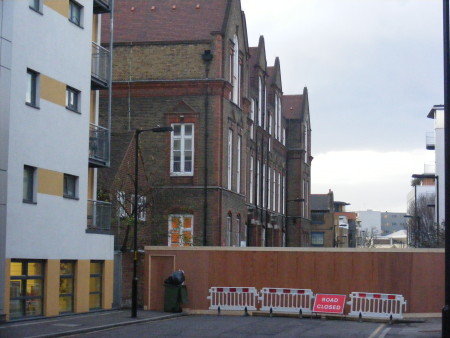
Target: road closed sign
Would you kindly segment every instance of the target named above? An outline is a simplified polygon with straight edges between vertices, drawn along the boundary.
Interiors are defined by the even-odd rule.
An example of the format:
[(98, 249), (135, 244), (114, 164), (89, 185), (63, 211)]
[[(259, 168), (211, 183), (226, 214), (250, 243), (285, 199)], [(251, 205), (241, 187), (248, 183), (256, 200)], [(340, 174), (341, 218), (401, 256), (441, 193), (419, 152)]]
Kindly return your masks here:
[(316, 294), (315, 300), (313, 308), (313, 312), (322, 313), (343, 314), (346, 299), (346, 295), (324, 294)]

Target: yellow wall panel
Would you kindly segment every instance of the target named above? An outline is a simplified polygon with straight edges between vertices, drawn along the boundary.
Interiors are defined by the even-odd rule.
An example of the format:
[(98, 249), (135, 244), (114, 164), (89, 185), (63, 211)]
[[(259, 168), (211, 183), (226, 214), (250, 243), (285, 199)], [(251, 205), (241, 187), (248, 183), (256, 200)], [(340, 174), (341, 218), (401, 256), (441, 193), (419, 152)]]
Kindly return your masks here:
[(42, 74), (40, 76), (41, 87), (40, 88), (40, 96), (41, 98), (61, 106), (66, 107), (66, 84), (65, 84)]
[(89, 290), (90, 268), (90, 260), (78, 260), (76, 265), (75, 280), (75, 305), (74, 309), (76, 313), (89, 312)]
[(38, 168), (38, 193), (59, 196), (63, 196), (63, 188), (64, 174), (59, 172)]
[(98, 15), (94, 15), (93, 18), (92, 35), (92, 41), (98, 43), (97, 39), (98, 35), (98, 20), (99, 16)]
[(9, 312), (10, 308), (10, 266), (11, 260), (6, 258), (5, 263), (5, 280), (4, 299), (4, 307), (6, 315), (6, 320), (9, 320), (10, 318)]
[(44, 297), (44, 316), (55, 316), (59, 315), (59, 291), (60, 269), (60, 260), (47, 260), (45, 267), (45, 272)]
[(108, 260), (104, 261), (103, 283), (102, 290), (103, 288), (102, 307), (104, 309), (110, 309), (112, 308), (113, 298), (113, 281), (114, 265), (114, 261), (112, 260)]
[(95, 91), (91, 90), (90, 101), (90, 123), (96, 124), (96, 103), (97, 91)]
[(69, 0), (45, 0), (44, 5), (45, 5), (67, 18), (69, 17)]
[(89, 168), (88, 173), (88, 199), (95, 200), (95, 198), (93, 198), (94, 182), (94, 168)]

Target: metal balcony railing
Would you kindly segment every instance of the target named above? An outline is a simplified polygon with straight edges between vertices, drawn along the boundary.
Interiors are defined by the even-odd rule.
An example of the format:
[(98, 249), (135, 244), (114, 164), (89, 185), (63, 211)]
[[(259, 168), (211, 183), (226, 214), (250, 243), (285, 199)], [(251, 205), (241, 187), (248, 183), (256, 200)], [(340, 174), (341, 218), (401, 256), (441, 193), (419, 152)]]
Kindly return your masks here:
[(91, 200), (88, 200), (87, 225), (87, 229), (95, 231), (111, 231), (111, 203), (107, 202)]
[(93, 5), (93, 9), (95, 14), (108, 13), (111, 11), (111, 0), (94, 0)]
[(427, 132), (426, 135), (426, 149), (430, 150), (434, 150), (435, 148), (436, 141), (435, 140), (435, 133), (433, 132)]
[(92, 42), (92, 48), (91, 71), (91, 81), (93, 89), (104, 89), (108, 88), (109, 84), (110, 76), (109, 66), (110, 58), (110, 51), (94, 42)]
[(436, 166), (434, 162), (426, 162), (428, 163), (424, 163), (424, 174), (435, 174), (436, 170)]
[(90, 123), (89, 142), (89, 162), (91, 167), (100, 167), (109, 165), (110, 152), (109, 151), (109, 130), (103, 127), (98, 126)]

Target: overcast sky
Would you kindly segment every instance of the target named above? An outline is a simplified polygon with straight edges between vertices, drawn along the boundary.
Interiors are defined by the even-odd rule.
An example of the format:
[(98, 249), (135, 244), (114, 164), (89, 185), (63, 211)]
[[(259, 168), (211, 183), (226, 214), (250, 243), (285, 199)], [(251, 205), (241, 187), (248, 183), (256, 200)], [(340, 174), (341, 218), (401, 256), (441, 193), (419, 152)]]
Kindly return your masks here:
[(301, 94), (304, 86), (308, 87), (312, 132), (312, 193), (325, 193), (333, 189), (335, 200), (351, 203), (347, 210), (406, 211), (406, 196), (410, 189), (411, 174), (424, 172), (424, 163), (434, 161), (434, 152), (425, 150), (425, 133), (433, 130), (433, 121), (425, 117), (434, 104), (443, 104), (442, 27), (442, 0), (277, 0), (241, 0), (242, 8), (245, 12), (250, 46), (256, 46), (260, 35), (264, 35), (268, 65), (272, 66), (277, 55), (280, 59), (284, 94)]

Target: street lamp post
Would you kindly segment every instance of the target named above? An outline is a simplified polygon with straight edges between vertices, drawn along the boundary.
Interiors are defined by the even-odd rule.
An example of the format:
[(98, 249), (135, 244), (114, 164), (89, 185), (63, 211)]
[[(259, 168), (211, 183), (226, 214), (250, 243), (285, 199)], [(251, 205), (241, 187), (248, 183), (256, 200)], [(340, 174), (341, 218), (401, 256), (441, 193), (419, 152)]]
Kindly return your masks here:
[(134, 190), (134, 203), (133, 210), (134, 218), (133, 251), (133, 268), (132, 291), (132, 296), (131, 317), (136, 319), (137, 315), (137, 286), (138, 282), (137, 271), (137, 260), (138, 256), (137, 245), (138, 204), (138, 190), (139, 186), (138, 181), (138, 159), (139, 137), (141, 133), (146, 132), (169, 132), (173, 131), (173, 127), (157, 127), (149, 129), (136, 129), (135, 136), (135, 170), (134, 177), (135, 175)]
[[(445, 303), (442, 312), (442, 337), (450, 337), (450, 228), (448, 225), (448, 220), (450, 220), (450, 198), (445, 198), (445, 282)], [(449, 0), (443, 0), (443, 25), (444, 77), (444, 111), (445, 115), (449, 115), (450, 110), (450, 29), (449, 25), (450, 21), (449, 4)], [(446, 118), (447, 116), (444, 119), (444, 169), (446, 173), (450, 173), (450, 118)], [(449, 175), (445, 175), (444, 186), (444, 190), (446, 193), (450, 192), (450, 179)]]

